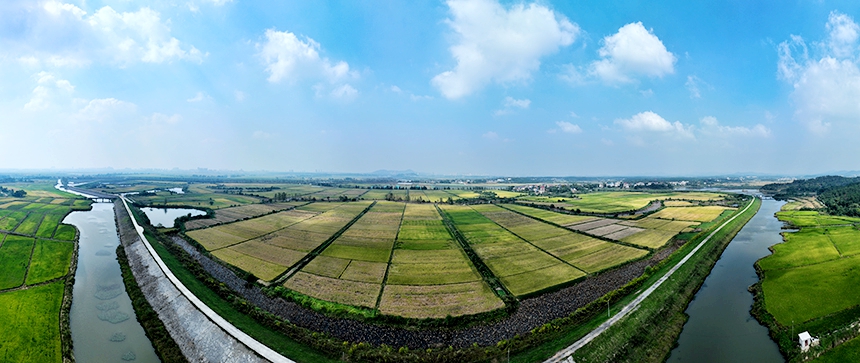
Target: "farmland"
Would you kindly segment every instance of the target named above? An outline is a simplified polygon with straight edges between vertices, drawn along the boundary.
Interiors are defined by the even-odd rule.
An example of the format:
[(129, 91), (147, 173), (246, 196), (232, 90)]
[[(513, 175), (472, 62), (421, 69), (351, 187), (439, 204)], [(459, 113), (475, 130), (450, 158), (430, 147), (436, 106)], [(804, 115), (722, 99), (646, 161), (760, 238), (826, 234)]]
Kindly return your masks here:
[[(597, 273), (643, 258), (664, 245), (679, 233), (703, 222), (710, 222), (727, 208), (719, 206), (699, 206), (698, 201), (719, 199), (723, 195), (708, 193), (629, 193), (610, 193), (598, 196), (597, 200), (620, 199), (632, 203), (648, 203), (655, 198), (688, 198), (684, 207), (666, 207), (656, 214), (632, 220), (560, 213), (514, 203), (501, 206), (432, 204), (425, 201), (476, 197), (480, 193), (470, 190), (323, 188), (304, 188), (304, 201), (272, 204), (251, 204), (215, 210), (215, 218), (187, 221), (185, 234), (222, 261), (247, 272), (267, 283), (277, 280), (282, 286), (299, 294), (323, 301), (366, 309), (381, 314), (412, 318), (440, 318), (481, 313), (503, 308), (504, 303), (486, 280), (495, 278), (507, 292), (521, 298), (574, 283)], [(355, 190), (364, 190), (357, 202), (322, 202)], [(465, 251), (444, 222), (449, 217), (452, 227), (472, 252)], [(482, 276), (475, 263), (481, 263), (490, 275)], [(503, 197), (517, 197), (520, 193), (498, 191)], [(363, 214), (371, 199), (376, 199), (375, 204)], [(309, 196), (319, 197), (315, 203)]]
[[(0, 198), (0, 272), (0, 328), (0, 361), (63, 362), (60, 321), (61, 302), (64, 295), (65, 277), (69, 276), (71, 264), (75, 249), (76, 229), (72, 226), (60, 223), (79, 200), (62, 198), (66, 193), (56, 192), (39, 184), (21, 183), (20, 187), (29, 189), (28, 194), (35, 196), (15, 199)], [(81, 208), (90, 205), (88, 201), (76, 204)]]
[(615, 213), (636, 210), (646, 207), (652, 200), (679, 199), (697, 201), (722, 200), (724, 196), (716, 193), (696, 192), (690, 192), (684, 193), (680, 192), (658, 193), (632, 192), (598, 192), (577, 195), (577, 198), (532, 196), (519, 198), (523, 201), (547, 205), (552, 204), (569, 209), (577, 209), (584, 212), (599, 213)]

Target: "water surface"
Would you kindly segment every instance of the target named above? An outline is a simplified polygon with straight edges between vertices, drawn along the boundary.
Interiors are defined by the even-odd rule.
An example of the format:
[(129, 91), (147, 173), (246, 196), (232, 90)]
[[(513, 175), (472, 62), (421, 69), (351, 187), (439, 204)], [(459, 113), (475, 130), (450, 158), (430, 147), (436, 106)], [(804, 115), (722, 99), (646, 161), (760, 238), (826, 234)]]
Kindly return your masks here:
[(70, 325), (76, 361), (80, 363), (122, 362), (126, 361), (139, 362), (159, 362), (151, 344), (137, 320), (124, 286), (115, 251), (119, 243), (114, 218), (113, 203), (94, 203), (91, 211), (70, 213), (62, 222), (74, 225), (80, 230), (79, 252), (70, 317)]
[(154, 226), (162, 225), (164, 227), (175, 227), (175, 219), (179, 217), (188, 215), (195, 216), (205, 215), (207, 213), (201, 210), (188, 208), (158, 208), (146, 207), (140, 209), (145, 213), (149, 219), (151, 224)]
[(678, 345), (671, 353), (668, 362), (754, 362), (763, 363), (784, 361), (776, 345), (769, 337), (767, 328), (761, 325), (750, 314), (753, 298), (746, 288), (759, 281), (753, 266), (755, 261), (770, 254), (768, 247), (782, 242), (781, 233), (783, 224), (773, 216), (785, 203), (765, 198), (759, 211), (742, 229), (725, 250), (685, 312), (690, 316), (679, 338)]

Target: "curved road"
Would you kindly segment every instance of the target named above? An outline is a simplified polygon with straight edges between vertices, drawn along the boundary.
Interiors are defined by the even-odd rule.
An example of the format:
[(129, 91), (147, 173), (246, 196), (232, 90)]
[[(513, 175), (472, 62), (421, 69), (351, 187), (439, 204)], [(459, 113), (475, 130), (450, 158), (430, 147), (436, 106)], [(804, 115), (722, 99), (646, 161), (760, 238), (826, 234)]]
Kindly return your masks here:
[(725, 222), (716, 229), (701, 242), (689, 253), (662, 277), (650, 287), (643, 292), (635, 299), (622, 308), (620, 312), (571, 345), (555, 354), (543, 363), (573, 363), (572, 355), (579, 349), (593, 340), (610, 327), (638, 308), (641, 302), (645, 299), (667, 280), (682, 266), (706, 243), (720, 230), (736, 218), (744, 213), (756, 202), (754, 200), (740, 212)]

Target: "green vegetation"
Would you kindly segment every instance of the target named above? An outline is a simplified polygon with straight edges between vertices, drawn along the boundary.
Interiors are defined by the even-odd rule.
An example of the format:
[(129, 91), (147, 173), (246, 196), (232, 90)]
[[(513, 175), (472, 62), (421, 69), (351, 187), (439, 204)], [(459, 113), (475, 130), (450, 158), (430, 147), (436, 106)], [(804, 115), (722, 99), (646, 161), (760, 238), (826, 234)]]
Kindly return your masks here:
[(553, 204), (558, 207), (590, 213), (604, 213), (608, 214), (632, 211), (646, 207), (653, 200), (678, 199), (704, 201), (713, 200), (721, 200), (725, 196), (717, 193), (695, 192), (681, 193), (683, 192), (658, 193), (632, 192), (596, 192), (576, 195), (576, 198), (533, 196), (519, 198), (520, 200), (544, 204)]
[(34, 239), (25, 237), (10, 235), (6, 235), (0, 250), (0, 268), (3, 272), (0, 276), (0, 290), (21, 286), (24, 282), (28, 267), (31, 253), (34, 243)]
[(52, 283), (15, 291), (0, 293), (0, 356), (4, 362), (63, 362), (60, 332), (60, 307), (64, 291), (63, 281)]
[(27, 277), (27, 284), (32, 285), (64, 276), (69, 273), (69, 269), (74, 249), (74, 244), (69, 242), (45, 240), (39, 238), (34, 247)]
[[(821, 354), (820, 361), (849, 361), (858, 354), (855, 323), (860, 321), (860, 247), (860, 232), (857, 228), (858, 218), (823, 214), (819, 211), (798, 209), (796, 205), (787, 205), (775, 216), (801, 230), (783, 233), (784, 242), (771, 247), (773, 254), (763, 258), (756, 263), (761, 281), (752, 287), (756, 297), (753, 312), (757, 319), (769, 328), (772, 336), (789, 361), (802, 361)], [(829, 194), (824, 198), (819, 198), (829, 206), (846, 206), (840, 198), (851, 199), (854, 186), (839, 187), (846, 179), (827, 177), (779, 186), (778, 193), (812, 195), (816, 193)], [(821, 338), (821, 345), (806, 353), (801, 353), (796, 341), (799, 331), (809, 331), (811, 335)]]

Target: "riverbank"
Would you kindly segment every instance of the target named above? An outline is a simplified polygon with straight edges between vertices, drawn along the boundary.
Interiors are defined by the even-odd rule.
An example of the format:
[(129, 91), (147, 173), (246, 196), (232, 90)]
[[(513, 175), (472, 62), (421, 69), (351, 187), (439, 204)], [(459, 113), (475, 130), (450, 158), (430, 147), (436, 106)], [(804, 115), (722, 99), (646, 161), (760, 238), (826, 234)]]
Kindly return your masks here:
[(120, 201), (116, 203), (115, 212), (122, 245), (127, 255), (130, 269), (144, 296), (177, 344), (187, 361), (223, 361), (228, 357), (235, 362), (262, 362), (266, 361), (225, 332), (202, 313), (177, 289), (160, 268), (140, 238), (125, 208)]
[[(670, 277), (632, 312), (626, 317), (607, 329), (600, 335), (574, 353), (573, 359), (578, 362), (660, 362), (664, 360), (673, 346), (687, 318), (683, 312), (709, 273), (724, 249), (745, 224), (754, 216), (761, 204), (760, 200), (754, 199), (750, 208), (740, 213), (737, 218), (715, 233), (708, 242)], [(709, 229), (689, 242), (648, 277), (648, 281), (641, 286), (651, 286), (667, 271), (697, 246), (713, 230)], [(517, 356), (516, 361), (528, 362), (534, 361), (537, 356)], [(632, 295), (623, 304), (633, 299)], [(584, 335), (587, 331), (579, 333)]]

